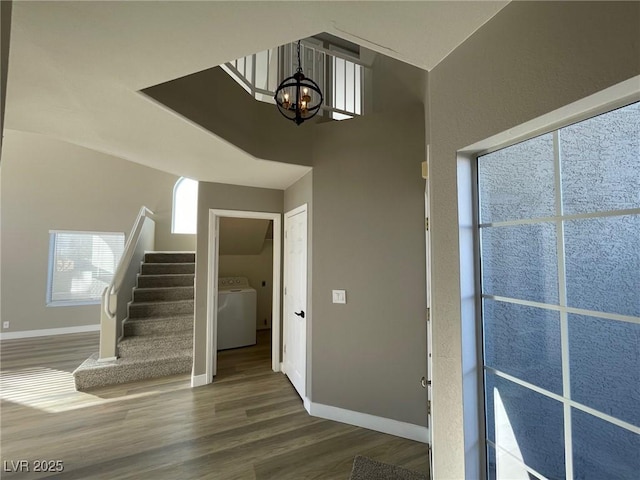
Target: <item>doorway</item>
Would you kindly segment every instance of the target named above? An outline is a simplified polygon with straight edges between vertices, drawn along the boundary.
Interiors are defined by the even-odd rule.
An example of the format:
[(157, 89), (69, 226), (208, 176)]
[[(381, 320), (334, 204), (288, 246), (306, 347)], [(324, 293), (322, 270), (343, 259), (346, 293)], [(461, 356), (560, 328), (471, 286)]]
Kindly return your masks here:
[(272, 221), (273, 253), (271, 286), (272, 284), (271, 333), (271, 367), (274, 372), (280, 371), (280, 343), (281, 281), (281, 250), (282, 246), (281, 233), (281, 214), (276, 213), (210, 209), (209, 214), (209, 237), (208, 241), (210, 266), (208, 274), (207, 301), (207, 322), (206, 369), (207, 383), (211, 383), (217, 372), (217, 360), (218, 338), (217, 334), (218, 322), (218, 280), (220, 276), (220, 263), (221, 219), (224, 223), (228, 219), (259, 219)]

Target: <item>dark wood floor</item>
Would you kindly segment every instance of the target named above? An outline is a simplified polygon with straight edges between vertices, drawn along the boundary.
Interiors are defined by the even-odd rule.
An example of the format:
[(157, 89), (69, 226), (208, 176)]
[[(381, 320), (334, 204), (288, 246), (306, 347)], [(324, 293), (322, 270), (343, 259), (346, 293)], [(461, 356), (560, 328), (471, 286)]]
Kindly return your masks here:
[[(189, 374), (98, 389), (87, 393), (75, 392), (71, 372), (97, 348), (98, 336), (94, 333), (2, 341), (0, 345), (1, 361), (0, 420), (1, 478), (122, 479), (219, 479), (223, 480), (348, 479), (354, 456), (360, 454), (422, 472), (428, 469), (427, 445), (376, 432), (309, 416), (287, 378), (270, 370), (270, 351), (269, 332), (262, 332), (257, 346), (221, 352), (215, 384), (191, 389)], [(33, 472), (37, 460), (63, 461), (64, 471), (58, 474)], [(26, 464), (32, 472), (11, 472)]]

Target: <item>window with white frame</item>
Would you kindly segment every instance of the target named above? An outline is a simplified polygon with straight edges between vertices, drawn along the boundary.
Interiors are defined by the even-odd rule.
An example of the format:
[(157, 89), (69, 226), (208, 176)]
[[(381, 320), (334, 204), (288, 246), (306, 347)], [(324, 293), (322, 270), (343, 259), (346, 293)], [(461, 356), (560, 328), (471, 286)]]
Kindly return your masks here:
[(172, 216), (172, 233), (185, 234), (193, 234), (197, 233), (197, 213), (198, 191), (198, 182), (189, 178), (181, 177), (174, 186)]
[(50, 231), (49, 272), (46, 305), (72, 305), (98, 303), (105, 288), (110, 284), (124, 249), (124, 233), (104, 233), (60, 231)]
[(640, 468), (640, 105), (635, 103), (477, 158), (477, 171), (482, 300), (483, 361), (488, 479), (636, 479)]
[(330, 113), (333, 120), (342, 120), (351, 118), (355, 115), (361, 115), (363, 102), (362, 93), (362, 87), (364, 75), (364, 67), (352, 61), (332, 56), (332, 71), (331, 106), (333, 107)]

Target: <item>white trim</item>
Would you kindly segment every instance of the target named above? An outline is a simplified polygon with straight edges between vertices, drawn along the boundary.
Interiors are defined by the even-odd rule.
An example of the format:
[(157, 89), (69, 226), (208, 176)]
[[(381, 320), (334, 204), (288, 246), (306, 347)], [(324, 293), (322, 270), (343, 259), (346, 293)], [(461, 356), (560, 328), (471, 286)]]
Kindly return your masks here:
[(71, 234), (76, 234), (97, 235), (122, 235), (126, 237), (125, 232), (121, 231), (89, 231), (67, 230), (49, 230), (49, 234), (58, 234), (62, 233)]
[(0, 333), (0, 340), (4, 340), (26, 338), (46, 336), (80, 333), (91, 332), (100, 330), (100, 324), (92, 324), (90, 325), (85, 325), (73, 327), (66, 327), (46, 329), (32, 330)]
[[(304, 384), (302, 387), (303, 392), (298, 392), (305, 401), (308, 394), (308, 385), (307, 380), (309, 369), (309, 365), (307, 361), (309, 349), (308, 338), (309, 325), (311, 316), (308, 308), (309, 300), (308, 284), (309, 280), (308, 275), (308, 204), (306, 203), (284, 213), (284, 232), (286, 236), (288, 226), (292, 217), (305, 213), (305, 229), (304, 264), (305, 277), (304, 292), (305, 303), (303, 309), (307, 314), (305, 319), (304, 336)], [(282, 319), (283, 341), (286, 347), (286, 335), (285, 326), (287, 322), (287, 307), (286, 302), (283, 302), (282, 309)], [(283, 260), (283, 266), (282, 271), (284, 272), (283, 285), (283, 292), (287, 292), (287, 276), (286, 272), (288, 261), (291, 259), (285, 254)], [(284, 237), (283, 251), (286, 252), (287, 237)], [(283, 364), (286, 365), (285, 354), (283, 351)], [(297, 391), (299, 389), (294, 385)]]
[(340, 422), (359, 427), (364, 428), (424, 443), (429, 443), (429, 428), (422, 426), (400, 421), (336, 407), (312, 402), (310, 402), (309, 414), (312, 416)]
[(208, 380), (207, 374), (204, 374), (200, 375), (192, 375), (191, 380), (191, 387), (193, 388), (206, 385), (207, 384), (211, 382), (207, 381), (207, 378)]
[[(207, 281), (207, 317), (206, 340), (206, 364), (205, 369), (206, 383), (211, 383), (216, 372), (217, 365), (216, 345), (217, 344), (213, 337), (214, 328), (213, 327), (214, 323), (217, 325), (214, 312), (217, 312), (218, 289), (217, 286), (217, 274), (219, 243), (218, 239), (219, 225), (219, 219), (211, 209), (209, 215), (208, 250)], [(194, 336), (195, 334), (195, 324), (194, 326)]]
[(287, 217), (291, 217), (303, 212), (307, 212), (307, 203), (305, 203), (285, 213), (285, 218)]
[(217, 339), (213, 335), (217, 321), (218, 266), (219, 240), (219, 217), (245, 218), (273, 220), (273, 283), (272, 306), (272, 371), (277, 372), (281, 370), (280, 357), (281, 289), (282, 213), (214, 209), (209, 209), (207, 284), (207, 310), (205, 379), (207, 383), (212, 383), (217, 367)]
[(484, 294), (480, 297), (483, 299), (488, 299), (502, 302), (534, 307), (544, 309), (581, 315), (605, 319), (614, 320), (631, 323), (640, 324), (640, 317), (589, 310), (572, 307), (544, 303), (533, 301), (517, 299), (509, 297), (505, 297), (497, 295)]
[(304, 397), (303, 400), (303, 405), (306, 411), (311, 415), (311, 407), (312, 403), (309, 399), (308, 397)]
[[(462, 406), (462, 428), (464, 447), (464, 479), (482, 479), (486, 467), (484, 447), (478, 440), (480, 432), (484, 432), (485, 419), (483, 401), (475, 402), (476, 397), (482, 399), (482, 378), (479, 374), (481, 367), (480, 361), (483, 349), (480, 326), (475, 320), (482, 306), (476, 292), (481, 291), (478, 274), (481, 270), (479, 259), (475, 254), (480, 251), (481, 237), (476, 234), (475, 223), (476, 216), (475, 197), (478, 192), (476, 187), (477, 169), (473, 160), (464, 155), (457, 155), (458, 212), (459, 226), (458, 234), (460, 262), (460, 275), (459, 279), (460, 295), (461, 328), (460, 333), (461, 351), (463, 405)], [(448, 426), (444, 425), (437, 429), (440, 416), (447, 407), (438, 408), (437, 397), (431, 408), (432, 423), (428, 424), (432, 435), (438, 429), (446, 430)], [(440, 454), (437, 440), (432, 440), (431, 450), (436, 459)], [(432, 478), (438, 478), (437, 463), (433, 462)], [(438, 385), (434, 379), (433, 391), (437, 391)], [(435, 324), (437, 320), (433, 320), (428, 324)]]
[(565, 215), (563, 214), (557, 214), (556, 216), (532, 218), (483, 223), (478, 225), (479, 228), (512, 226), (534, 224), (549, 222), (565, 221), (583, 219), (589, 219), (607, 217), (615, 217), (629, 215), (636, 215), (640, 214), (640, 208), (633, 208), (629, 209), (591, 212)]
[(114, 356), (112, 357), (98, 358), (97, 362), (99, 363), (103, 363), (112, 362), (116, 361), (118, 357)]
[(640, 100), (640, 91), (638, 87), (640, 80), (640, 75), (638, 75), (543, 115), (461, 149), (458, 153), (467, 153), (480, 156), (528, 139), (592, 117), (630, 104)]
[[(552, 131), (554, 156), (555, 204), (555, 213), (558, 218), (555, 222), (556, 232), (556, 245), (559, 305), (564, 308), (568, 305), (567, 296), (566, 271), (565, 242), (564, 222), (562, 218), (564, 214), (563, 203), (562, 168), (559, 129)], [(563, 396), (567, 398), (571, 397), (569, 346), (569, 324), (567, 310), (562, 310), (560, 314), (561, 369), (562, 367)], [(565, 446), (564, 452), (565, 456), (565, 476), (567, 480), (573, 479), (573, 445), (571, 411), (571, 405), (564, 403), (563, 408), (564, 438)]]
[[(94, 299), (80, 300), (75, 301), (71, 300), (49, 301), (45, 304), (45, 308), (51, 307), (53, 308), (62, 307), (89, 306), (94, 305), (101, 305), (101, 297), (99, 296)], [(50, 287), (48, 292), (50, 294)]]

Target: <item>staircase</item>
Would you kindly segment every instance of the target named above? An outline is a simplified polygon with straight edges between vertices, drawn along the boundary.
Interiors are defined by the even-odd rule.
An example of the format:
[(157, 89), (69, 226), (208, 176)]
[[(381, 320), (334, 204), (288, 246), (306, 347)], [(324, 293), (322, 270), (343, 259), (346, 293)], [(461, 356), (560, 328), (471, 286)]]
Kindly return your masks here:
[(99, 363), (97, 352), (73, 372), (76, 388), (80, 392), (97, 387), (189, 372), (192, 368), (194, 304), (195, 253), (147, 252), (133, 294), (133, 299), (128, 306), (128, 315), (123, 324), (123, 337), (118, 344), (118, 360)]

